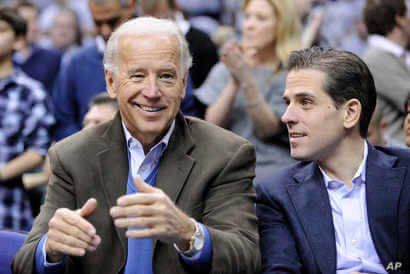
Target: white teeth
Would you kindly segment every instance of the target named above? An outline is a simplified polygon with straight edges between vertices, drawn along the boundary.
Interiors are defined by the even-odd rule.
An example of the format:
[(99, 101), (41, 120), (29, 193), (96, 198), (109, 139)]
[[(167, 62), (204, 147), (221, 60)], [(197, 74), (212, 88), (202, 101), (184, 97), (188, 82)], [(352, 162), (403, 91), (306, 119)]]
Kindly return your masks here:
[(155, 112), (161, 110), (161, 108), (152, 107), (140, 105), (141, 109), (143, 109), (145, 111), (151, 112)]
[(297, 133), (293, 133), (289, 135), (292, 137), (302, 137), (305, 135)]

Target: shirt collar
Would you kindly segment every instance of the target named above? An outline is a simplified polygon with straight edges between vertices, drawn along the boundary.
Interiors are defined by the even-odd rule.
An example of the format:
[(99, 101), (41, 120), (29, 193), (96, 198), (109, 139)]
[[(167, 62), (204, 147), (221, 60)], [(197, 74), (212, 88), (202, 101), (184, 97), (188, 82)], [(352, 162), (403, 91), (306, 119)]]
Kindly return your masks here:
[(106, 44), (103, 38), (99, 35), (98, 36), (97, 35), (95, 39), (96, 43), (96, 46), (99, 53), (104, 54), (105, 49), (106, 45)]
[(370, 35), (368, 39), (368, 41), (369, 45), (375, 48), (386, 51), (396, 56), (401, 58), (405, 52), (406, 52), (404, 48), (393, 42), (380, 35)]
[[(354, 175), (352, 181), (355, 181), (360, 178), (361, 183), (365, 183), (366, 177), (366, 164), (368, 153), (368, 145), (366, 141), (364, 141), (363, 158), (360, 165), (359, 166)], [(319, 165), (320, 172), (322, 173), (326, 188), (329, 188), (330, 183), (335, 181), (338, 182), (338, 181), (332, 178), (328, 175), (326, 173)]]
[[(161, 153), (165, 150), (168, 145), (171, 136), (174, 130), (175, 126), (175, 120), (174, 120), (169, 128), (167, 132), (157, 144), (153, 146), (150, 150), (151, 151), (155, 149), (159, 146), (162, 146)], [(130, 151), (134, 146), (139, 146), (142, 150), (142, 144), (135, 138), (134, 138), (126, 127), (124, 123), (122, 123), (122, 125), (125, 135), (127, 147)]]

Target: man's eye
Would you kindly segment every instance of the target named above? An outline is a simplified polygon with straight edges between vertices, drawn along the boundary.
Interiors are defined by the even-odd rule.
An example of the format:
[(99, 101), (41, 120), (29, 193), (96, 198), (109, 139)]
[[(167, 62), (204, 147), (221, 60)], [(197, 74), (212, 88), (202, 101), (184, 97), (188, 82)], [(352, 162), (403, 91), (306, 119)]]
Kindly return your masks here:
[(134, 80), (140, 80), (145, 76), (142, 74), (132, 74), (130, 78)]
[(165, 74), (161, 74), (160, 77), (162, 79), (167, 80), (171, 80), (175, 78), (176, 77), (172, 74), (168, 73), (163, 73)]
[(308, 99), (303, 99), (302, 101), (302, 105), (305, 106), (312, 104), (312, 101)]

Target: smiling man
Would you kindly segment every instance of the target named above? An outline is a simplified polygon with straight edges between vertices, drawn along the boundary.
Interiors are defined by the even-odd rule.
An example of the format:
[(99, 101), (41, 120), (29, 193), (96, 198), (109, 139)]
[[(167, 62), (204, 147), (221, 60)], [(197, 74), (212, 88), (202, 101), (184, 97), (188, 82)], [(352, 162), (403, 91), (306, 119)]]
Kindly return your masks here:
[(281, 119), (287, 126), (289, 133), (291, 156), (301, 162), (283, 170), (277, 174), (275, 180), (258, 184), (256, 188), (263, 273), (305, 273), (312, 274), (325, 273), (410, 273), (410, 247), (410, 176), (409, 172), (410, 154), (408, 150), (396, 148), (376, 148), (366, 141), (368, 126), (376, 104), (376, 93), (373, 79), (366, 65), (355, 55), (348, 52), (316, 47), (294, 52), (289, 57), (286, 87), (283, 97), (288, 106)]
[(150, 18), (139, 18), (126, 22), (114, 32), (108, 42), (104, 56), (105, 75), (109, 95), (118, 100), (119, 112), (113, 121), (81, 132), (55, 145), (49, 152), (52, 169), (46, 200), (26, 243), (16, 257), (13, 265), (15, 273), (95, 273), (142, 273), (257, 273), (260, 263), (257, 245), (258, 241), (252, 182), (254, 176), (255, 154), (253, 146), (247, 141), (228, 132), (198, 119), (184, 117), (178, 110), (184, 96), (191, 59), (186, 41), (172, 21)]

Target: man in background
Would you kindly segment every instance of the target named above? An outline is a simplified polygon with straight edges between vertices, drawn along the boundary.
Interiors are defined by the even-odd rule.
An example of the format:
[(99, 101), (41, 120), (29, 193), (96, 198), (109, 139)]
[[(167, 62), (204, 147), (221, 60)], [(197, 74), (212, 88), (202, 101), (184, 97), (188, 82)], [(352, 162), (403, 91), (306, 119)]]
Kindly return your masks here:
[(123, 22), (131, 18), (135, 11), (136, 5), (136, 0), (127, 0), (123, 1), (113, 0), (88, 0), (89, 8), (95, 24), (97, 35), (95, 42), (82, 48), (72, 55), (71, 57), (61, 69), (53, 94), (53, 100), (56, 118), (58, 123), (56, 128), (55, 139), (59, 140), (81, 130), (84, 116), (88, 110), (89, 104), (92, 98), (101, 91), (106, 89), (106, 85), (104, 77), (103, 60), (103, 55), (106, 43), (114, 30)]
[(364, 20), (368, 30), (369, 35), (368, 42), (369, 46), (363, 56), (364, 61), (366, 62), (373, 75), (378, 96), (378, 104), (387, 127), (385, 132), (386, 140), (389, 144), (404, 146), (404, 138), (402, 128), (405, 114), (402, 108), (407, 95), (410, 91), (410, 59), (408, 49), (410, 42), (410, 16), (405, 0), (367, 0), (363, 12)]
[(89, 109), (84, 118), (83, 123), (83, 128), (90, 128), (109, 121), (113, 119), (115, 115), (118, 110), (118, 104), (116, 100), (108, 96), (107, 92), (103, 92), (98, 94), (94, 97), (90, 103)]
[(15, 49), (20, 42), (25, 39), (26, 27), (25, 20), (9, 9), (0, 9), (0, 210), (0, 228), (5, 228), (21, 230), (29, 230), (33, 219), (28, 196), (22, 186), (21, 175), (41, 164), (50, 144), (49, 130), (54, 123), (54, 118), (50, 113), (51, 111), (47, 94), (40, 83), (29, 77), (13, 65), (12, 56)]
[(405, 104), (405, 111), (406, 115), (404, 123), (404, 128), (405, 142), (407, 147), (410, 147), (410, 92), (409, 95), (407, 97)]
[(14, 63), (24, 71), (29, 76), (42, 83), (50, 97), (59, 71), (61, 59), (61, 53), (57, 51), (43, 48), (37, 44), (40, 37), (40, 33), (37, 20), (38, 20), (38, 8), (33, 4), (27, 1), (19, 1), (15, 8), (19, 15), (26, 20), (27, 26), (27, 32), (26, 39), (21, 41), (19, 49), (15, 53), (13, 57)]

